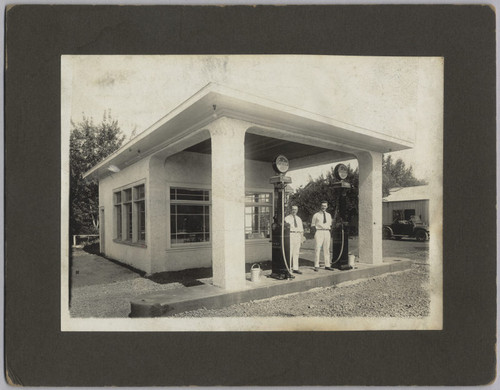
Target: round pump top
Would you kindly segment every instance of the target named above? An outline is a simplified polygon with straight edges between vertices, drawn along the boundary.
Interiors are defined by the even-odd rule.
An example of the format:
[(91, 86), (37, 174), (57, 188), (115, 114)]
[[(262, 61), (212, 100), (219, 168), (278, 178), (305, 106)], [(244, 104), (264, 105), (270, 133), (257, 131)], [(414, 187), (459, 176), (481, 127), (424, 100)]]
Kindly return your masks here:
[(273, 168), (277, 174), (283, 174), (287, 172), (289, 168), (289, 162), (287, 158), (283, 155), (277, 155), (279, 156), (275, 157), (272, 163)]
[(348, 169), (346, 165), (342, 164), (338, 164), (334, 169), (334, 174), (335, 178), (339, 180), (343, 180), (347, 178), (348, 174)]

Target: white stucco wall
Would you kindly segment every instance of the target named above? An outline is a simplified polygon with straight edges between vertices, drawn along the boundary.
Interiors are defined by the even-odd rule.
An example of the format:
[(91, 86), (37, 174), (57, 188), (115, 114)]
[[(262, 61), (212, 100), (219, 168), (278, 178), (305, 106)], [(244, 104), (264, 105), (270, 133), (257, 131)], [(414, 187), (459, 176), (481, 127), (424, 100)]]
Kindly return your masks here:
[[(182, 187), (211, 189), (211, 155), (189, 152), (181, 152), (165, 159), (155, 156), (146, 158), (128, 167), (101, 180), (99, 187), (100, 207), (104, 207), (105, 211), (104, 227), (105, 231), (104, 253), (109, 257), (149, 273), (178, 270), (199, 267), (211, 267), (212, 255), (211, 243), (205, 243), (181, 245), (170, 245), (170, 217), (169, 196), (171, 187)], [(113, 191), (142, 182), (146, 183), (146, 248), (128, 244), (114, 240)], [(245, 160), (245, 181), (246, 191), (267, 191), (272, 193), (273, 187), (269, 182), (269, 178), (274, 175), (271, 164), (255, 161)], [(271, 244), (267, 238), (260, 240), (247, 240), (245, 250), (245, 262), (253, 262), (271, 259)]]
[[(146, 198), (148, 198), (148, 178), (149, 174), (148, 159), (146, 158), (116, 173), (113, 173), (99, 181), (99, 207), (105, 209), (104, 232), (104, 251), (106, 256), (132, 266), (148, 273), (151, 272), (151, 265), (150, 261), (151, 251), (151, 241), (149, 233), (149, 226), (147, 226), (146, 239), (146, 246), (141, 246), (119, 242), (114, 239), (115, 234), (114, 229), (115, 223), (113, 197), (114, 191), (143, 183), (145, 184)], [(148, 204), (146, 204), (146, 221), (150, 215)]]
[[(152, 253), (152, 272), (171, 271), (197, 267), (212, 267), (212, 249), (210, 243), (206, 243), (183, 245), (170, 245), (170, 210), (168, 201), (171, 187), (185, 187), (211, 189), (211, 155), (189, 152), (182, 152), (167, 158), (164, 162), (154, 158), (151, 160), (150, 169), (152, 173), (150, 181), (151, 195), (156, 199), (161, 199), (162, 204), (152, 199), (151, 236), (154, 243)], [(273, 191), (273, 187), (269, 182), (269, 178), (274, 174), (270, 163), (245, 160), (245, 183), (247, 191)], [(246, 263), (271, 259), (271, 245), (268, 238), (263, 240), (247, 240), (245, 249)], [(161, 187), (164, 186), (163, 197)]]

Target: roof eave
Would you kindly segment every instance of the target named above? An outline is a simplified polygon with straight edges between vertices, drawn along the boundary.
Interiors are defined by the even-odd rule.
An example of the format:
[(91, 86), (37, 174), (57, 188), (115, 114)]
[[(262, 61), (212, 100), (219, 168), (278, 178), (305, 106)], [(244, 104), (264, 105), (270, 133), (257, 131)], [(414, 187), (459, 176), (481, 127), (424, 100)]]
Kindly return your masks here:
[[(324, 136), (336, 128), (347, 134), (352, 134), (353, 146), (356, 137), (363, 141), (357, 148), (368, 148), (376, 140), (378, 151), (385, 152), (413, 148), (413, 141), (400, 138), (341, 122), (328, 117), (313, 113), (231, 89), (214, 83), (210, 83), (127, 143), (118, 150), (88, 171), (82, 176), (86, 179), (99, 178), (111, 173), (108, 168), (113, 165), (122, 168), (141, 159), (148, 154), (148, 150), (140, 149), (137, 145), (147, 145), (148, 137), (163, 135), (167, 136), (160, 146), (168, 147), (169, 143), (180, 134), (188, 135), (186, 130), (195, 131), (207, 125), (216, 119), (213, 115), (216, 109), (219, 118), (225, 116), (237, 119), (242, 119), (264, 125), (269, 122), (269, 118), (278, 120), (273, 125), (280, 126), (280, 120), (285, 128), (291, 124), (296, 124), (300, 127), (306, 126), (307, 131), (316, 132), (318, 136)], [(175, 129), (175, 124), (184, 126), (184, 129)], [(148, 147), (158, 149), (159, 144)]]

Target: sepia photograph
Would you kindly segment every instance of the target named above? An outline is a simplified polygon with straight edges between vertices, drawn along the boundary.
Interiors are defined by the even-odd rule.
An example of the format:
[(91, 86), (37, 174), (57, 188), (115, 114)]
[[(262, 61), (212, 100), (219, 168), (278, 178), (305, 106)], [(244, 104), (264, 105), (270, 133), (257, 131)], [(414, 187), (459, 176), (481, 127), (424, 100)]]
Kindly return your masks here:
[(62, 55), (61, 60), (61, 255), (61, 331), (282, 331), (442, 330), (443, 58), (309, 55)]
[(494, 386), (497, 371), (497, 191), (496, 10), (490, 5), (415, 4), (219, 5), (9, 4), (5, 9), (5, 98), (4, 378), (6, 385), (55, 387), (240, 386)]

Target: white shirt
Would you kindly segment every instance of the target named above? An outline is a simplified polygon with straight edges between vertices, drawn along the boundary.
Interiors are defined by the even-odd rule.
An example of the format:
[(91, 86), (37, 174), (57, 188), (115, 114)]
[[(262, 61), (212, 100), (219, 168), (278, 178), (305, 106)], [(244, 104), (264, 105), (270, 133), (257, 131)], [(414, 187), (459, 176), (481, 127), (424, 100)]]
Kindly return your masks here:
[(285, 217), (285, 222), (289, 224), (290, 224), (290, 231), (293, 232), (298, 232), (303, 233), (303, 225), (302, 221), (300, 217), (296, 215), (295, 218), (297, 223), (297, 227), (295, 227), (294, 220), (294, 216), (291, 214)]
[(322, 222), (324, 221), (324, 216), (323, 211), (319, 211), (313, 215), (311, 226), (317, 227), (315, 228), (318, 229), (324, 229), (329, 230), (331, 227), (332, 223), (332, 219), (331, 215), (327, 212), (325, 210), (326, 222), (327, 223)]

